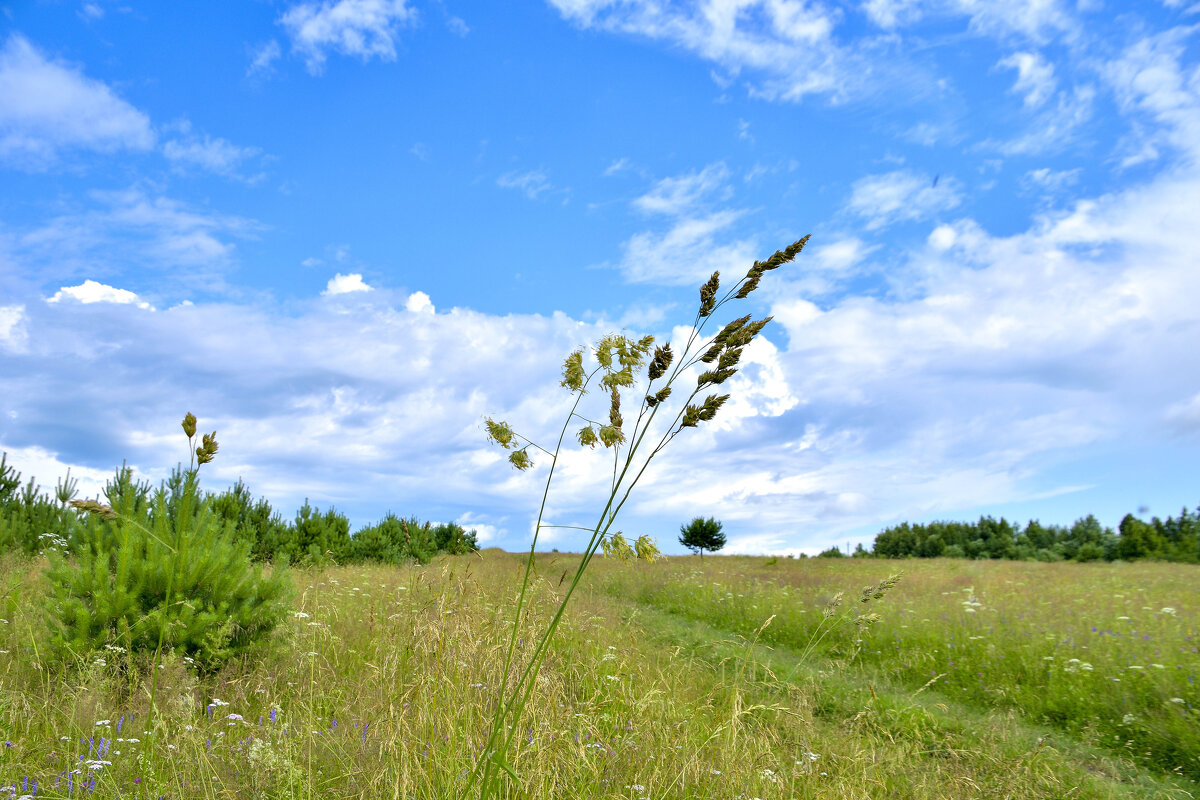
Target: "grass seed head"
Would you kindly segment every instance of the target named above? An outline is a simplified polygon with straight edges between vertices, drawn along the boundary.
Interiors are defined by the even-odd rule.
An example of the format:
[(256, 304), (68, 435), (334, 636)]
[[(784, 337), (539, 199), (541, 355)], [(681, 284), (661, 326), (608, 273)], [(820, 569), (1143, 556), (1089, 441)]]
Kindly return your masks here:
[(719, 271), (715, 271), (707, 282), (700, 289), (701, 306), (700, 307), (699, 316), (703, 318), (709, 316), (715, 308), (716, 296), (719, 286)]
[(208, 434), (204, 434), (202, 438), (202, 445), (196, 449), (197, 461), (198, 464), (205, 464), (211, 462), (218, 451), (219, 446), (216, 440), (216, 433), (214, 431)]
[(582, 391), (586, 377), (582, 363), (582, 350), (580, 349), (571, 353), (565, 361), (563, 371), (563, 379), (560, 385), (574, 392)]
[(513, 444), (513, 432), (510, 426), (504, 422), (498, 422), (488, 417), (485, 421), (488, 438), (506, 449), (510, 449)]
[(188, 412), (185, 416), (181, 424), (184, 431), (188, 438), (190, 439), (194, 437), (197, 429), (197, 419), (192, 413)]
[(648, 377), (651, 382), (661, 377), (666, 372), (673, 360), (673, 353), (669, 344), (656, 348), (654, 356), (648, 370)]
[(111, 506), (105, 505), (100, 503), (96, 500), (72, 500), (69, 505), (79, 510), (98, 516), (103, 519), (110, 520), (114, 520), (118, 518), (117, 514)]

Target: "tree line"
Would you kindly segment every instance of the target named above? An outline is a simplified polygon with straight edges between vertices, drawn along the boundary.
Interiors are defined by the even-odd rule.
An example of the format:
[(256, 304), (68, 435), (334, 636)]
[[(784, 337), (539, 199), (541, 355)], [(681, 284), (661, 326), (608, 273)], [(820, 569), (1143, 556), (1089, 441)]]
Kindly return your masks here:
[(1153, 518), (1149, 523), (1127, 513), (1116, 530), (1103, 526), (1091, 513), (1068, 526), (1042, 524), (1035, 519), (1022, 527), (1001, 517), (982, 516), (977, 522), (938, 521), (925, 524), (904, 523), (884, 529), (875, 538), (872, 550), (868, 551), (860, 544), (854, 555), (860, 557), (903, 558), (907, 557), (932, 558), (939, 557), (1052, 561), (1117, 561), (1152, 560), (1200, 564), (1200, 506), (1194, 512), (1184, 507), (1177, 517)]
[[(429, 523), (388, 513), (380, 522), (362, 527), (351, 535), (349, 519), (331, 507), (323, 512), (306, 501), (291, 520), (286, 519), (263, 497), (255, 499), (240, 478), (235, 485), (219, 493), (206, 493), (202, 504), (187, 511), (192, 515), (211, 514), (220, 525), (231, 528), (234, 541), (247, 543), (253, 561), (286, 561), (290, 563), (428, 563), (437, 553), (464, 554), (478, 550), (477, 533), (455, 523)], [(0, 455), (0, 552), (18, 551), (31, 556), (53, 546), (68, 547), (72, 541), (79, 541), (86, 527), (84, 517), (69, 505), (78, 483), (70, 478), (60, 479), (53, 493), (41, 492), (32, 478), (23, 483), (20, 473), (7, 464), (7, 453)], [(174, 523), (184, 492), (187, 471), (178, 466), (159, 487), (134, 479), (131, 469), (123, 465), (105, 485), (104, 496), (109, 507), (125, 507), (126, 501), (138, 512), (145, 510), (153, 523), (156, 495), (163, 492), (166, 512)]]

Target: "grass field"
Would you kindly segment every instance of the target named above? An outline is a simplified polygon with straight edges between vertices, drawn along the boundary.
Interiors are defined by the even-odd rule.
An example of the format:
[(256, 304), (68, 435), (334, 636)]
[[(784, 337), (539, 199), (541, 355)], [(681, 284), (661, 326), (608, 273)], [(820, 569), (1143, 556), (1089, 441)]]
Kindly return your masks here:
[[(1199, 572), (1193, 567), (1163, 564), (1097, 565), (999, 562), (687, 557), (640, 563), (594, 562), (553, 644), (510, 759), (520, 781), (504, 784), (511, 797), (736, 798), (1143, 798), (1196, 796), (1200, 774)], [(148, 718), (152, 665), (113, 650), (67, 670), (42, 662), (40, 609), (48, 603), (35, 563), (11, 559), (1, 564), (0, 613), (0, 784), (15, 797), (278, 797), (450, 798), (461, 795), (490, 720), (522, 558), (489, 550), (478, 556), (444, 557), (425, 567), (295, 570), (296, 611), (268, 652), (201, 679), (181, 658), (169, 657), (158, 670), (160, 714)], [(574, 556), (540, 556), (526, 648), (549, 616)], [(899, 569), (903, 577), (879, 599), (862, 593)]]

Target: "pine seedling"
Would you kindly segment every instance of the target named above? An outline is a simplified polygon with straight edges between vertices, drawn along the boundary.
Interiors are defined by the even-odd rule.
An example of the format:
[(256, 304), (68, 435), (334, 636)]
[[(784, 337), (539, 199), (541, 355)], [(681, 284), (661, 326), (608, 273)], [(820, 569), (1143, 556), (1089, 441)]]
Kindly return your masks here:
[[(591, 349), (587, 361), (584, 348), (573, 351), (564, 361), (561, 384), (574, 400), (553, 449), (536, 444), (504, 422), (486, 418), (487, 438), (507, 451), (510, 465), (520, 471), (533, 469), (537, 452), (549, 459), (549, 468), (518, 597), (500, 683), (502, 690), (482, 752), (470, 777), (470, 784), (478, 783), (481, 800), (496, 793), (501, 771), (515, 781), (519, 780), (507, 757), (548, 647), (571, 597), (596, 551), (652, 560), (658, 549), (643, 536), (632, 549), (620, 533), (609, 533), (620, 512), (652, 460), (682, 431), (711, 422), (731, 395), (713, 391), (737, 374), (743, 351), (770, 321), (770, 317), (755, 321), (750, 314), (733, 320), (709, 338), (706, 328), (728, 303), (747, 298), (758, 286), (763, 275), (794, 259), (810, 238), (806, 236), (766, 260), (754, 263), (746, 274), (723, 293), (718, 271), (699, 288), (699, 303), (690, 332), (678, 353), (668, 344), (656, 346), (651, 335), (636, 340), (614, 333), (601, 338)], [(578, 565), (557, 608), (515, 681), (510, 681), (539, 535), (549, 525), (544, 519), (555, 470), (569, 431), (582, 447), (595, 449), (598, 445), (611, 452), (613, 467), (609, 493)], [(583, 401), (592, 389), (608, 406), (592, 417), (583, 413)], [(705, 364), (694, 385), (685, 386), (690, 369)], [(673, 394), (687, 394), (681, 402), (670, 403)]]

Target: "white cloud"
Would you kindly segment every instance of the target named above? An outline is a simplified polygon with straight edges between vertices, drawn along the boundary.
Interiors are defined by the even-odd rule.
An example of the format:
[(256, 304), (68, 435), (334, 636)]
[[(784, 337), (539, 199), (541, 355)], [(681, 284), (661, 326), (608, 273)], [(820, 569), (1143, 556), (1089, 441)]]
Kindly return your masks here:
[(752, 91), (771, 100), (799, 101), (809, 94), (824, 94), (838, 100), (858, 92), (866, 76), (865, 61), (860, 53), (836, 45), (831, 34), (842, 13), (797, 0), (753, 0), (677, 5), (648, 0), (549, 0), (565, 18), (580, 26), (661, 40), (681, 47), (735, 75), (745, 72), (759, 76)]
[(1027, 187), (1036, 187), (1048, 192), (1060, 192), (1077, 183), (1082, 172), (1081, 167), (1067, 170), (1052, 170), (1048, 168), (1041, 168), (1029, 171), (1022, 177), (1022, 183)]
[(939, 178), (937, 185), (930, 177), (907, 170), (898, 170), (889, 173), (864, 177), (854, 183), (848, 209), (867, 219), (867, 228), (871, 230), (885, 227), (897, 222), (922, 220), (958, 206), (961, 202), (961, 195), (953, 178)]
[(373, 291), (373, 288), (365, 283), (361, 274), (353, 273), (345, 275), (337, 273), (334, 278), (330, 279), (322, 295), (330, 296), (351, 293)]
[(273, 63), (281, 57), (282, 53), (280, 45), (276, 40), (272, 39), (257, 48), (253, 51), (250, 65), (247, 69), (247, 77), (252, 77), (269, 73), (272, 69)]
[(455, 35), (461, 37), (466, 37), (470, 32), (470, 28), (464, 20), (456, 16), (449, 16), (446, 21), (446, 27)]
[(496, 184), (503, 188), (517, 189), (522, 192), (531, 200), (536, 200), (542, 194), (553, 188), (546, 174), (541, 170), (531, 170), (524, 172), (510, 171), (497, 178)]
[(603, 173), (604, 177), (610, 177), (625, 171), (632, 169), (632, 165), (630, 161), (627, 157), (622, 157), (614, 161), (607, 167)]
[(416, 11), (407, 7), (407, 0), (338, 0), (338, 2), (302, 3), (290, 9), (278, 20), (291, 38), (293, 51), (304, 57), (310, 74), (319, 74), (323, 71), (328, 52), (332, 50), (367, 61), (374, 57), (387, 61), (395, 60), (395, 38), (401, 25), (416, 20)]
[(77, 68), (46, 59), (23, 36), (11, 35), (0, 51), (0, 120), (0, 159), (26, 169), (43, 169), (57, 162), (63, 152), (78, 149), (107, 153), (122, 149), (147, 150), (155, 144), (155, 135), (145, 114), (117, 96), (107, 85), (86, 76)]
[(1063, 151), (1077, 138), (1077, 134), (1092, 117), (1096, 92), (1092, 86), (1076, 86), (1071, 92), (1062, 91), (1058, 93), (1056, 105), (1044, 109), (1036, 115), (1028, 131), (1010, 140), (998, 143), (988, 142), (984, 146), (993, 146), (1005, 155), (1030, 155)]
[(16, 260), (37, 282), (65, 281), (91, 274), (98, 277), (140, 267), (151, 269), (159, 285), (184, 283), (212, 290), (223, 286), (223, 273), (234, 263), (235, 245), (230, 238), (253, 235), (262, 227), (252, 220), (217, 214), (194, 208), (167, 197), (152, 195), (138, 189), (113, 192), (93, 191), (87, 198), (91, 207), (54, 218), (36, 228), (20, 232), (14, 239)]
[(857, 237), (847, 237), (813, 248), (808, 257), (816, 261), (819, 268), (833, 272), (845, 272), (851, 270), (873, 252), (880, 249), (881, 245), (868, 245)]
[(1023, 101), (1026, 108), (1038, 108), (1055, 92), (1057, 85), (1053, 65), (1045, 61), (1039, 53), (1017, 52), (1001, 60), (997, 66), (1016, 69), (1018, 73), (1017, 79), (1012, 88), (1012, 92), (1025, 95)]
[(643, 212), (678, 216), (693, 210), (719, 189), (724, 188), (729, 176), (729, 171), (723, 162), (707, 165), (701, 172), (692, 172), (676, 177), (668, 177), (657, 182), (651, 190), (633, 201), (634, 207)]
[(1168, 144), (1194, 163), (1200, 155), (1200, 70), (1183, 67), (1187, 47), (1194, 35), (1194, 27), (1180, 27), (1158, 34), (1141, 38), (1105, 66), (1104, 75), (1116, 96), (1122, 112), (1137, 119), (1153, 121), (1152, 132), (1137, 136), (1137, 152), (1126, 157), (1126, 166), (1157, 157), (1157, 146)]
[(412, 293), (406, 301), (405, 306), (407, 310), (413, 313), (434, 313), (435, 309), (428, 294), (424, 292), (418, 291)]
[(50, 303), (57, 303), (67, 299), (76, 301), (83, 304), (101, 303), (124, 304), (132, 304), (143, 309), (153, 310), (152, 306), (147, 302), (141, 300), (137, 294), (128, 290), (120, 289), (88, 279), (82, 284), (70, 287), (63, 287), (46, 300)]
[(1003, 39), (1015, 36), (1036, 43), (1047, 42), (1058, 36), (1064, 36), (1070, 39), (1077, 37), (1081, 26), (1063, 0), (950, 0), (949, 7), (951, 11), (970, 16), (969, 26), (973, 31)]
[(9, 306), (0, 306), (0, 346), (13, 352), (25, 352), (28, 336), (25, 326), (25, 309), (23, 305), (13, 305)]
[(169, 161), (178, 166), (194, 166), (221, 175), (229, 177), (237, 176), (242, 162), (257, 155), (261, 151), (257, 148), (237, 146), (221, 138), (211, 138), (206, 134), (202, 137), (191, 137), (167, 141), (163, 146), (163, 152)]
[(744, 214), (740, 211), (729, 210), (712, 213), (706, 216), (679, 220), (664, 234), (640, 233), (633, 236), (623, 246), (624, 254), (618, 267), (628, 281), (677, 285), (700, 284), (714, 271), (719, 270), (725, 275), (744, 274), (756, 257), (757, 249), (754, 240), (720, 241), (716, 234), (728, 228)]
[(863, 5), (863, 9), (871, 20), (880, 27), (890, 30), (902, 25), (911, 24), (921, 17), (922, 13), (919, 0), (867, 0)]
[[(114, 468), (98, 469), (89, 468), (61, 458), (62, 453), (56, 453), (39, 446), (14, 447), (10, 446), (0, 446), (5, 453), (7, 465), (19, 473), (23, 483), (33, 479), (38, 490), (45, 493), (53, 493), (60, 480), (66, 478), (68, 471), (76, 489), (75, 499), (102, 499), (104, 487), (113, 476)], [(134, 480), (143, 480), (147, 477), (135, 468)]]

